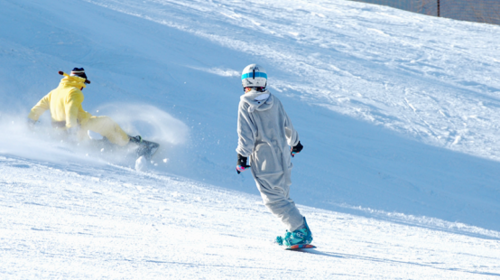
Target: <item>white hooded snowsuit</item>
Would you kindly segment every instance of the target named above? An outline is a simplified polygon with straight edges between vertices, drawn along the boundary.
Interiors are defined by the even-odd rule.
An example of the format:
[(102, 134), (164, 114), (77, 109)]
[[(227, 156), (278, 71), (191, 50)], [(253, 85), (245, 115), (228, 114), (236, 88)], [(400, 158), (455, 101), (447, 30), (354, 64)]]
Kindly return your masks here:
[(263, 92), (253, 90), (241, 96), (239, 105), (237, 130), (239, 138), (236, 152), (243, 156), (248, 157), (251, 170), (266, 207), (281, 220), (288, 230), (292, 232), (303, 226), (303, 217), (289, 196), (289, 190), (291, 183), (291, 171), (292, 167), (290, 151), (290, 147), (296, 146), (300, 138), (295, 130), (279, 99), (274, 96), (267, 91)]

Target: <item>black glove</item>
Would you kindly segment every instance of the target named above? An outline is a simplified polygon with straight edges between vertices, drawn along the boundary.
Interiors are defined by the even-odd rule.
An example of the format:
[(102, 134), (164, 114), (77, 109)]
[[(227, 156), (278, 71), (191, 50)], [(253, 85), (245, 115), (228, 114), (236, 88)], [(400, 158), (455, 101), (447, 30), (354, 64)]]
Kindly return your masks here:
[(237, 174), (239, 174), (247, 169), (251, 167), (252, 166), (247, 165), (247, 157), (241, 156), (243, 155), (238, 154), (238, 158), (236, 168)]
[(291, 150), (291, 156), (293, 157), (303, 149), (303, 145), (299, 141), (296, 146), (292, 147)]

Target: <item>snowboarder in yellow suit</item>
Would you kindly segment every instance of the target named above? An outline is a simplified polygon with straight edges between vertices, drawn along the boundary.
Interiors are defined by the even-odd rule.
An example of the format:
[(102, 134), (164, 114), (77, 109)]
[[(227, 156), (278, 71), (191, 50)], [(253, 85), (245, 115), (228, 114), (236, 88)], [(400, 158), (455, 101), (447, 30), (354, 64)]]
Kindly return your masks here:
[(120, 126), (110, 118), (105, 116), (93, 116), (89, 113), (83, 110), (82, 105), (84, 98), (82, 91), (90, 82), (87, 77), (83, 68), (74, 68), (69, 75), (59, 70), (59, 74), (64, 75), (59, 84), (59, 86), (50, 92), (39, 101), (31, 110), (28, 117), (33, 124), (37, 122), (39, 118), (45, 111), (50, 110), (52, 123), (52, 126), (61, 129), (66, 130), (69, 136), (76, 140), (81, 141), (88, 138), (87, 133), (90, 130), (98, 133), (105, 137), (112, 143), (120, 146), (124, 146), (131, 142), (140, 144), (142, 141), (141, 135), (133, 137), (124, 132)]

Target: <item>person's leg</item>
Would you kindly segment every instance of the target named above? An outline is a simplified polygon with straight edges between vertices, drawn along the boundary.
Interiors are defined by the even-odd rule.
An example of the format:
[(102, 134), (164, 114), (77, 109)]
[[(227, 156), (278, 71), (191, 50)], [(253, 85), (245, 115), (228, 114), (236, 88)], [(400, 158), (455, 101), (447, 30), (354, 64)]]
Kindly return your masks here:
[(96, 132), (107, 138), (111, 143), (121, 146), (124, 146), (129, 143), (130, 139), (128, 135), (123, 131), (119, 125), (110, 118), (106, 116), (92, 116), (88, 121), (88, 122), (82, 125), (81, 130), (85, 132), (89, 130)]
[(289, 186), (282, 183), (285, 182), (284, 174), (273, 175), (269, 175), (254, 177), (258, 189), (259, 189), (265, 205), (285, 226), (288, 230), (292, 232), (304, 226), (303, 217), (293, 201), (289, 196)]

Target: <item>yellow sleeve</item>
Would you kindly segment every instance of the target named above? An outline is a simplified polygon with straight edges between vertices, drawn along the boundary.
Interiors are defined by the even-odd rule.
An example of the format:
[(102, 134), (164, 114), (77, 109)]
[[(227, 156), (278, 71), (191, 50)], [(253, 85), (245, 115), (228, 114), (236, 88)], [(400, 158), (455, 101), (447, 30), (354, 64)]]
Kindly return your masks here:
[(69, 95), (66, 101), (65, 107), (66, 119), (66, 127), (69, 128), (76, 126), (78, 126), (78, 115), (80, 110), (84, 110), (82, 108), (82, 103), (84, 99), (83, 93), (79, 90), (73, 90)]
[(28, 118), (32, 119), (34, 121), (38, 121), (39, 117), (47, 110), (50, 108), (50, 97), (51, 93), (49, 93), (40, 100), (31, 110), (28, 116)]

